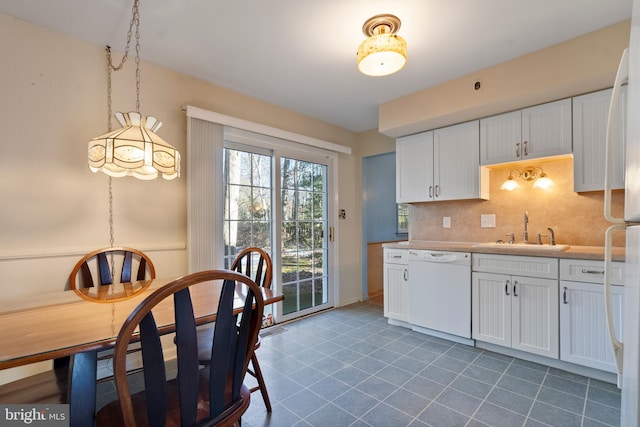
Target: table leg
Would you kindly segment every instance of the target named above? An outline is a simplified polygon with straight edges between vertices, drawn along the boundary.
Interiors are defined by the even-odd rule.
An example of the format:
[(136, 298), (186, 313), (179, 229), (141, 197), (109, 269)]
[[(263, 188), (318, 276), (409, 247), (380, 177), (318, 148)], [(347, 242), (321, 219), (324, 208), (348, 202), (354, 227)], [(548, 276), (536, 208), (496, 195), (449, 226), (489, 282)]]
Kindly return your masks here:
[(88, 352), (78, 353), (71, 357), (70, 369), (69, 374), (68, 403), (70, 403), (70, 427), (83, 427), (95, 424), (96, 400), (96, 393), (97, 351), (90, 351)]

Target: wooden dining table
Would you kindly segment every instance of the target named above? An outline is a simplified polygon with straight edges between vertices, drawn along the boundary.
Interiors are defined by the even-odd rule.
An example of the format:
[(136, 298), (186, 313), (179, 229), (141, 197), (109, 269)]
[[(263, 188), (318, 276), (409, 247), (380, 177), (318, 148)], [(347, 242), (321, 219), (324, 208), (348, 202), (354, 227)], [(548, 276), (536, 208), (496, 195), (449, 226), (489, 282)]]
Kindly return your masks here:
[[(92, 425), (95, 414), (97, 357), (97, 352), (114, 347), (118, 332), (126, 319), (136, 306), (154, 291), (174, 279), (156, 279), (70, 291), (44, 293), (18, 298), (0, 300), (0, 370), (21, 366), (37, 362), (71, 356), (69, 383), (70, 426)], [(195, 316), (199, 324), (215, 322), (218, 300), (222, 283), (213, 284), (203, 283), (190, 287)], [(173, 306), (172, 299), (164, 301), (154, 309), (154, 317), (162, 334), (174, 333)], [(265, 305), (273, 304), (285, 298), (269, 289), (261, 288)], [(242, 295), (247, 288), (239, 283), (236, 290), (236, 309), (240, 312), (244, 299)]]

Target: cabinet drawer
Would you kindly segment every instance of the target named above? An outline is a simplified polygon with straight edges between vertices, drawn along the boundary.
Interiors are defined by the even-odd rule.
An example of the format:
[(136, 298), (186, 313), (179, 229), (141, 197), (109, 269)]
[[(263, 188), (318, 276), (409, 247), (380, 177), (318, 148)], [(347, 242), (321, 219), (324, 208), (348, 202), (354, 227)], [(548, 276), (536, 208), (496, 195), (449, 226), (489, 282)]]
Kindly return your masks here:
[(558, 278), (558, 258), (534, 257), (505, 255), (501, 255), (474, 253), (472, 256), (472, 267), (473, 271), (508, 274), (532, 277), (536, 277), (554, 279)]
[[(577, 281), (591, 283), (603, 283), (604, 279), (604, 261), (565, 259), (560, 259), (560, 280)], [(620, 262), (612, 262), (612, 269), (610, 275), (612, 284), (624, 285), (624, 263)]]
[(389, 249), (385, 248), (384, 251), (384, 263), (404, 264), (408, 264), (408, 250), (404, 249)]

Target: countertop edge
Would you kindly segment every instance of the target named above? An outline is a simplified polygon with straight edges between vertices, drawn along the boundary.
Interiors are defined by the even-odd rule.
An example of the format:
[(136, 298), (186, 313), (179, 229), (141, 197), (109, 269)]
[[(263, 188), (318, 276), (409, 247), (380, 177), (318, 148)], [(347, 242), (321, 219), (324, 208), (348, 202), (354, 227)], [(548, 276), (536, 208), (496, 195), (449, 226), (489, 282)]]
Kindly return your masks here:
[[(604, 247), (598, 246), (571, 246), (567, 251), (537, 251), (533, 249), (520, 249), (512, 247), (504, 248), (498, 248), (476, 247), (480, 242), (420, 241), (411, 241), (384, 243), (382, 248), (435, 250), (446, 251), (478, 253), (526, 256), (558, 258), (559, 259), (569, 259), (604, 260)], [(625, 248), (621, 247), (614, 247), (612, 251), (612, 261), (625, 262)]]

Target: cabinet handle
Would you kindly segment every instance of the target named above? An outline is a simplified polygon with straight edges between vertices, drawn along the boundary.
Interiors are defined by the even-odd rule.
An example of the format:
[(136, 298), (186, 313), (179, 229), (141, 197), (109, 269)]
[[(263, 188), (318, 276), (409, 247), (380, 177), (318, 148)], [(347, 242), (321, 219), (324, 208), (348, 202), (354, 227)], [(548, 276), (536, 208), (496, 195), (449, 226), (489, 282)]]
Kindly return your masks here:
[(523, 144), (524, 156), (527, 156), (528, 155), (528, 151), (527, 147), (528, 141), (524, 141)]
[(405, 269), (403, 275), (405, 281), (408, 281), (408, 269)]
[(604, 271), (598, 270), (594, 270), (582, 269), (582, 274), (597, 275), (604, 275)]
[(509, 280), (506, 280), (505, 285), (505, 295), (508, 296), (510, 295), (508, 291), (509, 290), (509, 286), (510, 282)]
[(392, 258), (397, 259), (399, 259), (403, 257), (400, 255), (393, 255)]
[(429, 186), (429, 198), (433, 198), (433, 186)]
[(520, 156), (520, 143), (516, 143), (515, 146), (515, 156), (519, 158)]
[(514, 297), (517, 297), (518, 295), (516, 289), (516, 285), (519, 283), (516, 281), (514, 281), (513, 289), (513, 293)]
[(567, 292), (568, 288), (567, 287), (563, 287), (563, 302), (564, 304), (568, 304), (567, 297)]
[(439, 189), (439, 185), (436, 185), (435, 188), (435, 197), (439, 197), (440, 194)]

